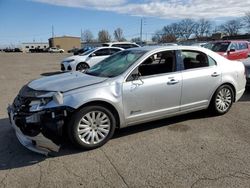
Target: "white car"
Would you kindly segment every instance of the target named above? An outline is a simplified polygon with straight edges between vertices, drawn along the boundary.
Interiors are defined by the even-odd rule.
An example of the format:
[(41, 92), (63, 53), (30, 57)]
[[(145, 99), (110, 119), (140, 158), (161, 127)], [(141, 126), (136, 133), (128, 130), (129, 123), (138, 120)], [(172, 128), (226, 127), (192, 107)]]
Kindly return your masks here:
[(119, 47), (125, 49), (140, 47), (142, 47), (137, 44), (132, 42), (111, 42), (107, 43), (103, 43), (102, 46), (109, 47)]
[(114, 47), (100, 47), (96, 48), (89, 50), (82, 54), (68, 57), (64, 59), (61, 63), (61, 70), (64, 71), (78, 71), (83, 72), (87, 69), (93, 66), (111, 55), (117, 52), (124, 50), (125, 49)]
[(53, 47), (49, 48), (48, 52), (53, 53), (64, 53), (64, 49), (61, 49), (56, 47)]

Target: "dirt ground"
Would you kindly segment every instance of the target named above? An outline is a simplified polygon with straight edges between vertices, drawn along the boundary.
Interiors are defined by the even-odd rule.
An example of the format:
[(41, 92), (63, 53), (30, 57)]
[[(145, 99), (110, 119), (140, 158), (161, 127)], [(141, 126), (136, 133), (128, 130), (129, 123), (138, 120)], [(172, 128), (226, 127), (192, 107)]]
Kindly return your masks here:
[(6, 110), (7, 106), (11, 103), (22, 86), (33, 79), (57, 73), (60, 68), (59, 61), (70, 54), (17, 54), (0, 53), (0, 180), (0, 188), (5, 187), (98, 187), (181, 187), (217, 187), (221, 188), (250, 187), (250, 90), (246, 91), (241, 100), (233, 105), (232, 109), (225, 116), (213, 117), (204, 112), (200, 112), (149, 123), (127, 128), (116, 132), (114, 138), (101, 148), (90, 151), (79, 151), (66, 142), (57, 157), (47, 157), (33, 153), (20, 145), (9, 123)]

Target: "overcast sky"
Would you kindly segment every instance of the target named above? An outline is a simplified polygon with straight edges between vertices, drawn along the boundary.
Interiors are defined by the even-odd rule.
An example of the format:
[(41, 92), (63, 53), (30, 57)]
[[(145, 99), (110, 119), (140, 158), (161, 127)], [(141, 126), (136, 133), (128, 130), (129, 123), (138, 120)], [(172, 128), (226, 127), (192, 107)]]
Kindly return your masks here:
[(7, 44), (15, 44), (23, 42), (29, 42), (33, 41), (40, 42), (46, 42), (51, 35), (51, 28), (53, 24), (56, 36), (67, 35), (80, 36), (80, 31), (86, 29), (90, 29), (96, 37), (99, 30), (104, 29), (108, 30), (111, 35), (116, 27), (121, 27), (124, 31), (125, 37), (129, 39), (139, 36), (140, 28), (140, 19), (144, 17), (143, 32), (143, 37), (149, 39), (154, 32), (160, 29), (165, 25), (183, 18), (191, 18), (195, 19), (206, 18), (211, 20), (218, 24), (226, 20), (243, 16), (245, 12), (249, 11), (250, 4), (250, 0), (240, 1), (242, 0), (151, 0), (64, 0), (0, 0), (0, 11), (1, 15), (0, 28), (0, 45)]

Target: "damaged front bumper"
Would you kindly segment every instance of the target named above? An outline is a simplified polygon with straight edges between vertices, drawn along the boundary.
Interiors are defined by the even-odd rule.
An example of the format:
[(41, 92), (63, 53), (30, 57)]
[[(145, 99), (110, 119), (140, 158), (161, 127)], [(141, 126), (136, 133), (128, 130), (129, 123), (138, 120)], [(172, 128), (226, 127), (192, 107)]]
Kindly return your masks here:
[(52, 109), (48, 109), (38, 112), (31, 112), (27, 113), (21, 112), (12, 105), (8, 107), (8, 113), (11, 124), (15, 131), (18, 139), (23, 146), (30, 150), (41, 154), (48, 155), (54, 152), (58, 152), (60, 148), (60, 138), (62, 135), (63, 130), (63, 126), (68, 117), (71, 110), (67, 108), (63, 107)]

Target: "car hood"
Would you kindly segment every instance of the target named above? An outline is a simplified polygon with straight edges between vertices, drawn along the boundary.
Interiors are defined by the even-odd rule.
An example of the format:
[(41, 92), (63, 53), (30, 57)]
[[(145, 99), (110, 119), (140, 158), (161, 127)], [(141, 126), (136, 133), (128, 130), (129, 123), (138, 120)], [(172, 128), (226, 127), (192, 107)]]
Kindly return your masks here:
[(76, 55), (75, 56), (71, 56), (64, 59), (62, 60), (64, 61), (73, 60), (71, 59), (75, 60), (79, 60), (84, 61), (86, 60), (88, 56)]
[(35, 90), (46, 91), (57, 91), (64, 92), (83, 87), (100, 83), (108, 79), (109, 78), (97, 77), (88, 75), (83, 73), (77, 72), (73, 72), (69, 73), (65, 73), (57, 75), (45, 77), (35, 80), (29, 83), (28, 86), (29, 87)]

